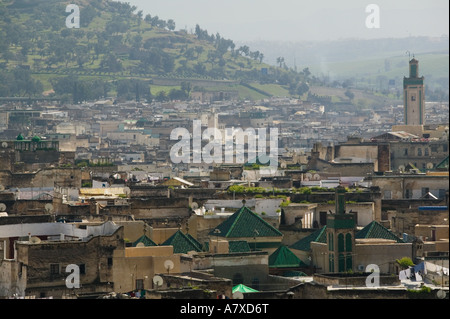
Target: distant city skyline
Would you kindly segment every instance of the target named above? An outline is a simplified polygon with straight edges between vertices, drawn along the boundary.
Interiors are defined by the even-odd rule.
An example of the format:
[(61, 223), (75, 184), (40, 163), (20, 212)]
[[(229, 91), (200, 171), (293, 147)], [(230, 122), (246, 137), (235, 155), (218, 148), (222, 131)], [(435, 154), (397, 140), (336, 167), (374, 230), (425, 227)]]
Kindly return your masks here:
[[(435, 37), (448, 36), (449, 24), (449, 1), (445, 0), (422, 1), (418, 0), (398, 0), (394, 1), (382, 0), (371, 1), (353, 0), (336, 1), (324, 0), (309, 2), (294, 0), (230, 0), (226, 1), (206, 0), (192, 0), (188, 2), (181, 0), (130, 0), (122, 2), (128, 2), (144, 12), (164, 20), (174, 19), (176, 26), (176, 30), (185, 29), (189, 32), (195, 30), (196, 23), (211, 34), (219, 33), (223, 37), (236, 41), (255, 41), (259, 40), (296, 42), (305, 41), (326, 41), (353, 38), (367, 39), (382, 38), (393, 38), (415, 36), (431, 36)], [(366, 7), (373, 3), (379, 7), (379, 28), (367, 28), (366, 20), (374, 11), (366, 12)]]

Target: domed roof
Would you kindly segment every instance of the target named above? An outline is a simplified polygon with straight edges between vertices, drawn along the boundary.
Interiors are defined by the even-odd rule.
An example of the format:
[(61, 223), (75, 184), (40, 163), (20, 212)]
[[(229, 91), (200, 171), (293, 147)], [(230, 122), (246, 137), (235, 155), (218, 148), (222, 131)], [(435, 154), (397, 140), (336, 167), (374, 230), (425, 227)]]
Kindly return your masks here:
[(32, 139), (33, 142), (37, 142), (41, 141), (41, 138), (40, 137), (36, 135), (36, 137), (35, 135)]
[(24, 140), (24, 138), (22, 134), (20, 134), (18, 135), (16, 140), (20, 140), (20, 141)]

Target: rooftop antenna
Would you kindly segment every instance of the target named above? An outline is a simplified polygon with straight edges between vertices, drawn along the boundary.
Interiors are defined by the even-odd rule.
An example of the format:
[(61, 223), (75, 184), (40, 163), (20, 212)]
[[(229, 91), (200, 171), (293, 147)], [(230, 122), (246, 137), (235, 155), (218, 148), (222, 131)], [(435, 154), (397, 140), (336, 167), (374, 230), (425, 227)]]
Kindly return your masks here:
[(408, 54), (410, 60), (411, 55), (410, 51), (406, 51), (406, 54)]

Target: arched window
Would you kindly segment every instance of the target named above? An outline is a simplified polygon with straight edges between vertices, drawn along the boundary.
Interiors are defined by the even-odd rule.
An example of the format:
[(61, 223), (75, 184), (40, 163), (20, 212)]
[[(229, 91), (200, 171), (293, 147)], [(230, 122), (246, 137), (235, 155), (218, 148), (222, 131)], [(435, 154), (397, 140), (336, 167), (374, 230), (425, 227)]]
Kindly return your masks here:
[(342, 233), (338, 235), (338, 252), (343, 252), (344, 250), (344, 236)]
[(347, 233), (345, 237), (345, 249), (347, 252), (351, 252), (352, 250), (352, 235), (349, 233)]
[(329, 272), (334, 272), (334, 254), (329, 254)]
[(422, 149), (420, 148), (418, 148), (418, 156), (422, 156)]

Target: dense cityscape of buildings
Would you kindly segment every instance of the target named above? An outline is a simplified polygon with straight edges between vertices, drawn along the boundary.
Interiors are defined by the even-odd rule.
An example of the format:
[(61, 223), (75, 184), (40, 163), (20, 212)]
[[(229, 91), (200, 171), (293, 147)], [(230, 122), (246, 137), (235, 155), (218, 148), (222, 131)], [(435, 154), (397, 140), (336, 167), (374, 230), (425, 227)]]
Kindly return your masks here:
[[(270, 98), (260, 101), (243, 101), (230, 92), (193, 92), (191, 101), (152, 102), (106, 100), (74, 105), (49, 101), (21, 102), (9, 100), (0, 101), (0, 298), (190, 298), (194, 299), (227, 298), (297, 299), (372, 298), (386, 299), (448, 298), (448, 193), (449, 131), (448, 102), (425, 102), (423, 80), (418, 73), (418, 60), (411, 59), (409, 77), (404, 79), (404, 105), (387, 105), (383, 108), (348, 111), (328, 111), (325, 105), (292, 98)], [(213, 127), (225, 137), (227, 128), (277, 130), (277, 170), (266, 169), (264, 157), (275, 144), (263, 144), (263, 155), (252, 158), (250, 133), (238, 149), (240, 141), (232, 140), (232, 161), (219, 160), (215, 162), (195, 161), (195, 123), (201, 123), (200, 134)], [(180, 138), (172, 133), (181, 128), (190, 133), (188, 161), (173, 163), (170, 153)], [(67, 284), (70, 265), (76, 265), (78, 286)], [(379, 273), (376, 286), (368, 285), (366, 279)], [(204, 151), (208, 137), (202, 136), (200, 145)], [(400, 261), (406, 258), (414, 263), (406, 266)], [(247, 288), (237, 293), (239, 284)], [(413, 275), (403, 278), (404, 270)]]

